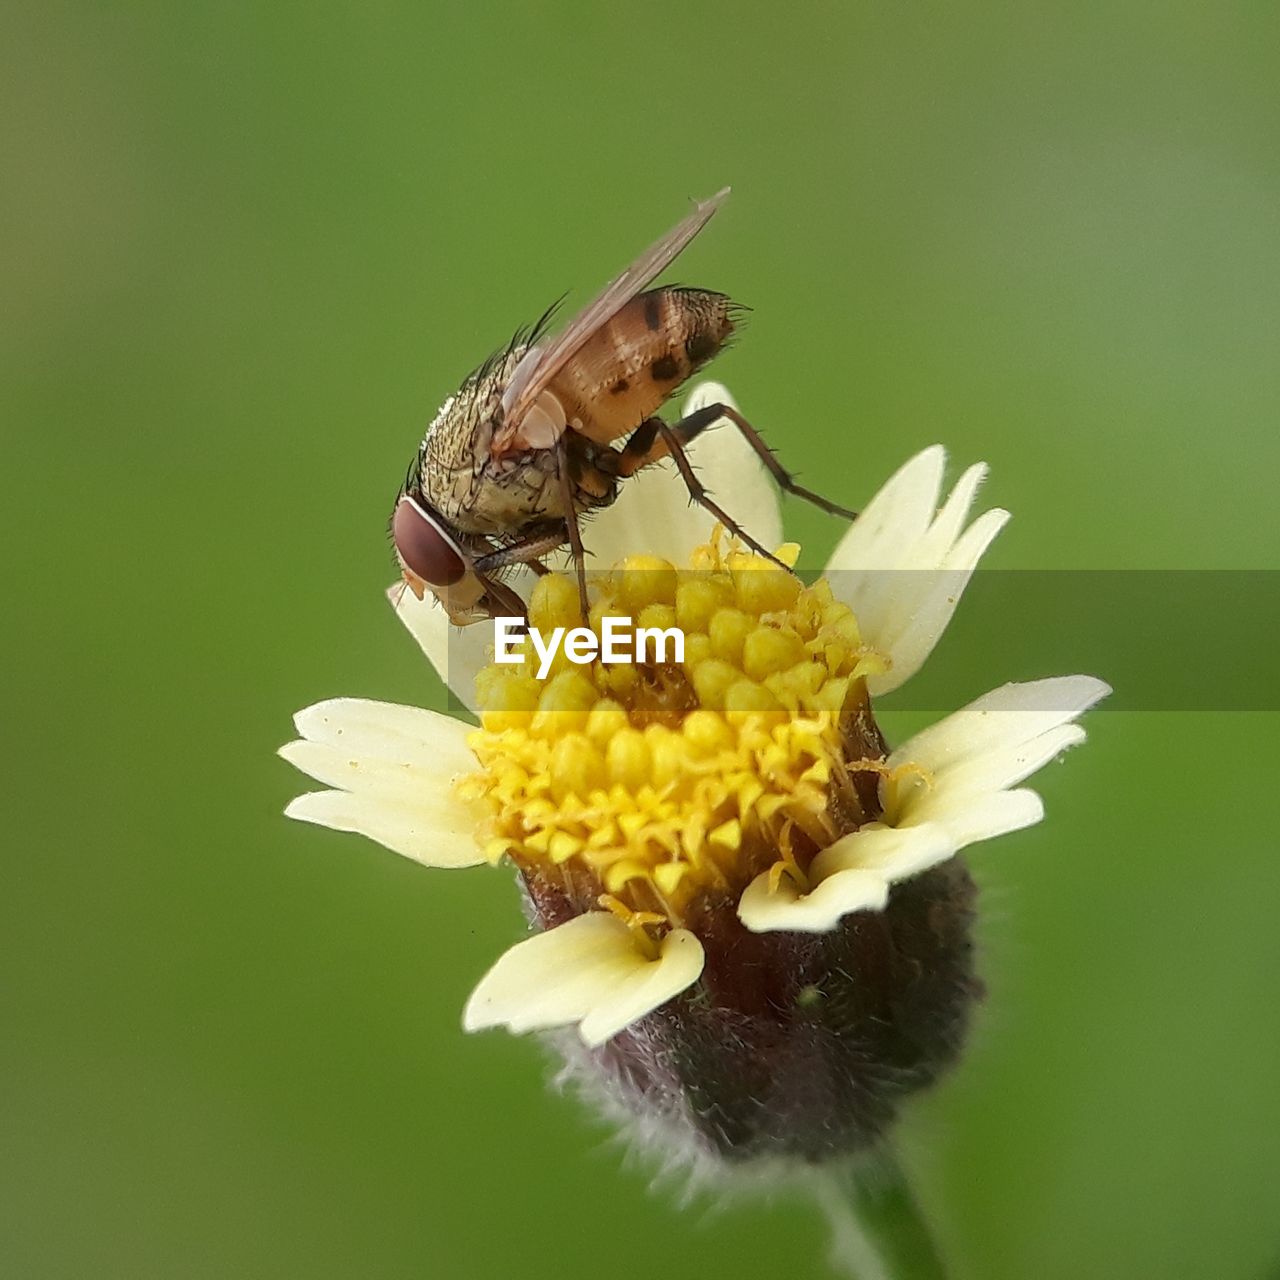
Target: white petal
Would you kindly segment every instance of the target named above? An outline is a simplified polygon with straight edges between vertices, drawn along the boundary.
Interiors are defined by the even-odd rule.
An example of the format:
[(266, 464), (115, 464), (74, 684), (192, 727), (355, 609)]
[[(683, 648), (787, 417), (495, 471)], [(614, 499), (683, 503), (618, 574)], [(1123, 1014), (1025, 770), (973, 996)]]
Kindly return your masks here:
[(1084, 739), (1084, 730), (1069, 721), (1110, 691), (1105, 684), (1091, 677), (1077, 676), (1002, 687), (908, 741), (889, 758), (890, 766), (917, 763), (929, 771), (928, 782), (914, 773), (881, 785), (886, 805), (883, 819), (840, 839), (817, 855), (807, 870), (813, 888), (804, 895), (786, 878), (771, 894), (767, 874), (756, 878), (741, 897), (739, 915), (751, 930), (792, 929), (827, 930), (849, 911), (876, 907), (876, 883), (887, 887), (945, 861), (965, 846), (1031, 825), (1043, 818), (1043, 803), (1035, 791), (1008, 790), (1068, 747)]
[[(452, 626), (444, 609), (429, 591), (420, 600), (401, 583), (395, 583), (385, 592), (397, 615), (413, 636), (433, 667), (455, 697), (472, 712), (476, 713), (475, 676), (488, 663), (493, 642), (493, 628), (488, 622), (480, 622), (461, 628)], [(526, 599), (533, 575), (522, 569), (513, 574), (510, 584)]]
[(920, 559), (928, 564), (941, 562), (960, 535), (978, 489), (986, 476), (988, 469), (986, 463), (980, 462), (970, 466), (956, 483), (946, 501), (920, 542), (918, 552)]
[(829, 876), (856, 869), (868, 871), (891, 883), (906, 879), (953, 856), (959, 846), (949, 831), (939, 824), (923, 823), (901, 827), (873, 824), (840, 839), (817, 855), (809, 869), (810, 877), (823, 881)]
[[(629, 553), (657, 554), (683, 569), (695, 547), (707, 542), (716, 519), (692, 503), (687, 489), (674, 464), (668, 461), (646, 468), (621, 484), (618, 499), (584, 525), (584, 543), (592, 555), (592, 568), (606, 570)], [(720, 420), (704, 430), (687, 449), (691, 462), (718, 502), (766, 547), (774, 549), (782, 542), (782, 529), (776, 489), (754, 451), (729, 420)], [(716, 402), (738, 407), (723, 385), (708, 381), (694, 388), (683, 405), (683, 415)]]
[(349, 757), (413, 765), (447, 779), (476, 769), (476, 760), (466, 743), (472, 728), (453, 717), (419, 708), (367, 699), (337, 698), (321, 701), (295, 714), (296, 729), (306, 740), (330, 746)]
[(834, 593), (855, 612), (865, 641), (892, 657), (892, 670), (867, 680), (873, 696), (898, 688), (921, 667), (944, 631), (979, 559), (1008, 519), (1008, 513), (996, 509), (983, 514), (963, 533), (962, 527), (987, 468), (976, 463), (961, 476), (941, 510), (937, 509), (946, 457), (940, 446), (931, 446), (905, 464), (875, 496), (838, 545), (826, 569)]
[(1026, 789), (1008, 791), (1067, 748), (1084, 740), (1084, 730), (1070, 721), (1111, 691), (1103, 682), (1084, 675), (1002, 686), (907, 741), (888, 758), (891, 767), (915, 762), (929, 772), (929, 781), (909, 775), (880, 787), (885, 804), (884, 823), (902, 830), (938, 828), (946, 832), (957, 848), (1034, 824), (1043, 817), (1043, 804), (1038, 794)]
[(389, 796), (395, 802), (410, 805), (421, 802), (424, 797), (452, 797), (454, 781), (463, 774), (476, 772), (479, 766), (472, 757), (469, 766), (454, 773), (445, 769), (370, 757), (355, 757), (345, 750), (322, 743), (298, 740), (281, 747), (278, 754), (308, 776), (331, 787), (354, 793)]
[(582, 532), (590, 571), (605, 572), (627, 555), (641, 553), (663, 557), (678, 567), (686, 567), (691, 549), (707, 541), (714, 522), (711, 516), (691, 503), (685, 485), (671, 462), (665, 461), (643, 469), (632, 478), (622, 481), (615, 503), (583, 521)]
[(463, 1013), (463, 1025), (468, 1032), (500, 1024), (517, 1033), (539, 1028), (558, 1026), (581, 1019), (601, 991), (610, 989), (645, 962), (624, 923), (606, 912), (591, 912), (520, 942), (503, 954), (474, 990)]
[(304, 794), (294, 799), (285, 810), (286, 816), (343, 831), (362, 834), (393, 851), (430, 867), (453, 868), (477, 865), (485, 860), (474, 839), (476, 813), (449, 794), (426, 794), (412, 803), (375, 794), (331, 790)]
[(919, 785), (910, 792), (910, 813), (928, 816), (939, 804), (950, 806), (971, 795), (987, 794), (1017, 785), (1067, 749), (1085, 740), (1085, 730), (1075, 723), (1058, 726), (1025, 742), (989, 747), (971, 756), (955, 759), (932, 775), (932, 786)]
[[(960, 584), (960, 591), (967, 583), (967, 579), (995, 537), (1009, 521), (1011, 513), (1001, 508), (993, 508), (981, 514), (959, 537), (949, 544), (940, 561), (942, 573), (963, 574), (964, 578)], [(926, 566), (932, 563), (932, 556), (921, 555), (921, 563)]]
[(991, 795), (981, 804), (967, 804), (962, 818), (948, 820), (948, 824), (959, 842), (965, 845), (993, 838), (1037, 824), (1044, 818), (1044, 806), (1041, 797), (1034, 791), (1024, 788)]
[(638, 950), (627, 926), (609, 913), (591, 912), (521, 942), (506, 952), (479, 983), (464, 1009), (463, 1026), (468, 1032), (503, 1024), (514, 1032), (580, 1023), (580, 1034), (588, 1044), (597, 1045), (692, 985), (701, 974), (704, 958), (700, 942), (685, 930), (674, 930), (664, 939), (659, 957), (652, 961)]
[(981, 557), (1009, 519), (1009, 512), (994, 508), (980, 516), (954, 546), (939, 569), (909, 569), (884, 575), (895, 583), (891, 608), (886, 610), (878, 633), (864, 631), (864, 638), (875, 647), (890, 654), (893, 664), (888, 672), (868, 678), (868, 689), (873, 696), (881, 696), (901, 686), (921, 668), (945, 631)]
[(828, 564), (828, 572), (851, 575), (845, 580), (852, 592), (858, 594), (858, 574), (899, 567), (905, 547), (923, 536), (937, 508), (946, 456), (942, 445), (934, 445), (922, 451), (901, 467), (868, 503), (837, 545)]
[(703, 970), (705, 958), (701, 943), (690, 931), (677, 929), (670, 932), (662, 940), (659, 958), (635, 970), (614, 989), (607, 999), (599, 1001), (582, 1021), (579, 1029), (582, 1039), (590, 1046), (598, 1046), (646, 1014), (661, 1006), (696, 982)]
[(903, 743), (889, 758), (890, 766), (913, 761), (937, 775), (959, 764), (969, 762), (990, 751), (1013, 750), (1073, 719), (1111, 692), (1109, 686), (1092, 676), (1076, 675), (1023, 683), (1011, 683), (992, 691)]
[(782, 876), (776, 890), (770, 891), (768, 872), (755, 877), (743, 893), (738, 904), (738, 915), (747, 928), (755, 932), (787, 931), (826, 932), (834, 928), (844, 915), (861, 909), (882, 910), (887, 899), (888, 884), (884, 877), (872, 871), (852, 869), (834, 873), (819, 883), (808, 894), (802, 894), (790, 877)]
[[(1028, 788), (966, 796), (943, 801), (925, 810), (919, 819), (928, 825), (945, 828), (957, 849), (1033, 825), (1044, 817), (1043, 802), (1038, 794)], [(917, 821), (917, 816), (913, 814), (909, 821)]]

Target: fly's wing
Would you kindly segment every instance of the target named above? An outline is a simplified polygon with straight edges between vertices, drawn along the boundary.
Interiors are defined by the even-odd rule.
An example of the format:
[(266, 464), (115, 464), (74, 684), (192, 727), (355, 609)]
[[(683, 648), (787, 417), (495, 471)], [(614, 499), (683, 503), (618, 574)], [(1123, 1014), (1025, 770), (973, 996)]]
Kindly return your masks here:
[(658, 276), (698, 234), (730, 194), (727, 187), (705, 201), (697, 202), (694, 211), (652, 246), (611, 283), (569, 323), (567, 327), (544, 346), (534, 346), (519, 363), (503, 395), (504, 424), (493, 436), (491, 451), (496, 458), (506, 452), (545, 444), (540, 431), (536, 441), (524, 438), (524, 418), (563, 367), (601, 326)]

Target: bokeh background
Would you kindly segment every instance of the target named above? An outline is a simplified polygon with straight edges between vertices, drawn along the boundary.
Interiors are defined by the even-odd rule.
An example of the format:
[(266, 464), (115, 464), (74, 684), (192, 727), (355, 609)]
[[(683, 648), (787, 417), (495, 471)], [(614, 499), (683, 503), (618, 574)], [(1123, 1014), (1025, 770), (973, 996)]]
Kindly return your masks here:
[[(680, 278), (730, 291), (755, 309), (747, 336), (717, 369), (798, 470), (855, 505), (914, 450), (935, 440), (994, 467), (985, 497), (1016, 512), (988, 562), (1004, 569), (1275, 569), (1280, 401), (1280, 9), (1265, 3), (638, 4), (51, 3), (6, 5), (0, 37), (0, 292), (5, 790), (0, 1271), (12, 1277), (372, 1277), (824, 1275), (822, 1226), (801, 1203), (674, 1208), (570, 1100), (549, 1095), (537, 1044), (458, 1031), (468, 989), (523, 925), (506, 875), (430, 873), (355, 839), (285, 823), (279, 809), (304, 784), (273, 756), (297, 707), (339, 692), (443, 706), (443, 691), (385, 605), (387, 510), (422, 427), (462, 373), (565, 288), (582, 299), (700, 196), (732, 182), (734, 199), (681, 263)], [(1216, 707), (1215, 679), (1239, 667), (1241, 637), (1217, 638), (1211, 601), (1179, 628), (1083, 607), (1076, 618), (1005, 617), (1030, 674), (1062, 670), (1065, 632), (1105, 677), (1105, 638), (1130, 670), (1146, 650), (1185, 668), (1198, 710), (1117, 703), (1089, 718), (1091, 742), (1041, 778), (1050, 820), (976, 852), (989, 1004), (967, 1063), (904, 1122), (903, 1149), (960, 1277), (1264, 1277), (1280, 1266), (1280, 1083), (1274, 713)], [(968, 698), (975, 621), (963, 609), (944, 666)], [(789, 527), (819, 559), (839, 532), (819, 514), (788, 506)], [(1246, 637), (1255, 657), (1275, 646), (1269, 625)], [(1271, 578), (1233, 576), (1248, 603)]]

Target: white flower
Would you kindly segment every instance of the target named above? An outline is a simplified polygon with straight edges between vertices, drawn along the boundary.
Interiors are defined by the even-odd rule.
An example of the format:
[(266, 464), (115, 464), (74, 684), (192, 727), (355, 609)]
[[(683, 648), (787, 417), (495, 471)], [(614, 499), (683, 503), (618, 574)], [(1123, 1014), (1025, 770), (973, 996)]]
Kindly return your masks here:
[(767, 873), (757, 877), (745, 891), (739, 905), (739, 915), (753, 931), (781, 930), (828, 931), (848, 912), (883, 907), (891, 885), (946, 860), (966, 846), (1037, 823), (1045, 814), (1039, 795), (1028, 789), (1009, 790), (1066, 749), (1084, 740), (1085, 730), (1071, 721), (1110, 692), (1106, 684), (1092, 677), (1073, 676), (1002, 686), (912, 738), (890, 754), (886, 763), (891, 772), (881, 784), (883, 818), (839, 839), (817, 855), (807, 871), (811, 887), (806, 893), (786, 877), (771, 890)]
[[(482, 981), (466, 1007), (466, 1029), (503, 1025), (515, 1032), (574, 1024), (590, 1046), (602, 1042), (699, 981), (705, 958), (694, 917), (704, 874), (734, 883), (733, 866), (755, 864), (737, 885), (739, 918), (752, 932), (833, 930), (849, 912), (884, 909), (893, 884), (933, 867), (968, 845), (1035, 823), (1044, 815), (1040, 798), (1017, 784), (1085, 734), (1073, 720), (1109, 691), (1101, 681), (1082, 675), (1002, 687), (912, 738), (882, 760), (854, 759), (853, 772), (880, 774), (872, 820), (827, 839), (820, 811), (828, 780), (850, 762), (839, 756), (839, 718), (809, 689), (785, 725), (736, 719), (691, 677), (709, 718), (663, 737), (664, 760), (698, 757), (702, 789), (647, 783), (658, 748), (582, 676), (568, 672), (556, 692), (540, 695), (579, 713), (581, 722), (549, 745), (517, 729), (475, 731), (447, 715), (355, 699), (335, 699), (298, 714), (299, 739), (281, 750), (286, 758), (330, 789), (298, 797), (288, 815), (363, 835), (428, 866), (459, 867), (498, 857), (515, 842), (545, 870), (533, 876), (577, 905), (554, 926), (509, 949)], [(943, 501), (944, 451), (935, 445), (904, 464), (848, 529), (827, 566), (830, 591), (854, 615), (861, 646), (846, 651), (827, 688), (864, 680), (871, 695), (895, 689), (919, 669), (944, 631), (973, 570), (1009, 515), (995, 508), (966, 523), (985, 467), (971, 466)], [(586, 529), (594, 564), (605, 567), (639, 551), (683, 566), (711, 534), (712, 520), (690, 500), (672, 465), (642, 471)], [(690, 457), (720, 499), (766, 547), (782, 543), (776, 490), (752, 450), (727, 421), (697, 438)], [(456, 696), (477, 711), (475, 677), (488, 663), (493, 634), (486, 626), (455, 630), (432, 598), (392, 589), (396, 611)], [(760, 872), (761, 837), (751, 824), (788, 847), (791, 829), (817, 842), (818, 851), (803, 868), (784, 850), (777, 865)], [(479, 843), (497, 804), (510, 818), (503, 840)], [(710, 382), (691, 394), (685, 412), (730, 397)], [(660, 827), (671, 858), (634, 853)], [(747, 692), (771, 700), (780, 685), (741, 680)], [(700, 860), (679, 853), (692, 838), (716, 853)], [(534, 578), (512, 582), (527, 599)]]

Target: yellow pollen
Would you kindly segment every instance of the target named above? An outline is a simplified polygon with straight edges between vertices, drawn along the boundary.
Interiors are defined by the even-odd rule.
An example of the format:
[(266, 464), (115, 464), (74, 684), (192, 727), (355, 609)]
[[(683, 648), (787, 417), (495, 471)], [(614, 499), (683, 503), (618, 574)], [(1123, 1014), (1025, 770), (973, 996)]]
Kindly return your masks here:
[[(573, 664), (561, 653), (544, 681), (534, 678), (539, 663), (529, 640), (518, 646), (519, 664), (486, 667), (476, 679), (482, 726), (469, 739), (481, 769), (461, 784), (467, 794), (485, 800), (489, 817), (477, 837), (490, 859), (510, 856), (525, 875), (567, 896), (578, 910), (607, 908), (653, 944), (653, 931), (695, 920), (702, 910), (737, 896), (755, 876), (770, 869), (773, 884), (784, 874), (805, 886), (805, 869), (815, 853), (845, 832), (881, 816), (875, 788), (857, 774), (887, 773), (878, 738), (868, 741), (865, 677), (888, 669), (887, 658), (863, 644), (855, 617), (822, 579), (809, 586), (769, 561), (723, 543), (719, 529), (683, 569), (655, 556), (630, 556), (602, 577), (586, 624), (599, 636), (604, 617), (628, 617), (638, 626), (681, 629), (685, 639), (683, 661)], [(576, 582), (570, 574), (541, 576), (529, 601), (529, 622), (543, 634), (581, 624)], [(789, 543), (777, 554), (793, 564), (799, 548)]]

